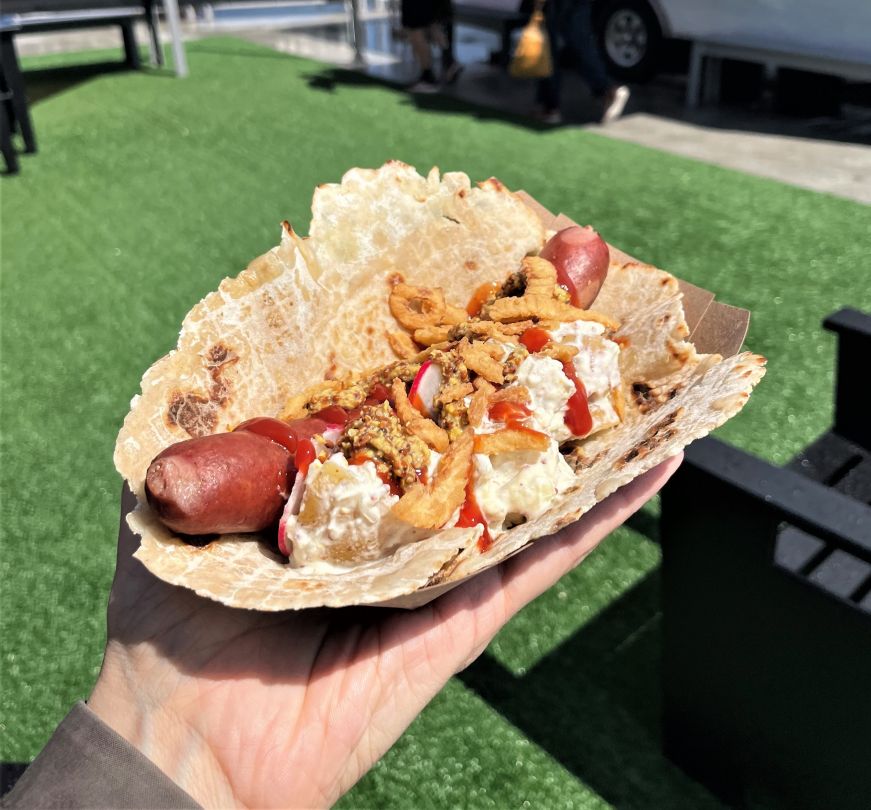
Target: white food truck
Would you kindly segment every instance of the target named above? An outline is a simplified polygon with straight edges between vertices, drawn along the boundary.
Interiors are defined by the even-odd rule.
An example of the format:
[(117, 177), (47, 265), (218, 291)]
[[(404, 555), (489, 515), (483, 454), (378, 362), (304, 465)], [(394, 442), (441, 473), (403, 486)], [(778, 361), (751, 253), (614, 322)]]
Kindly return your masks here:
[(789, 67), (871, 81), (871, 0), (595, 0), (594, 14), (603, 52), (612, 70), (625, 79), (641, 79), (657, 70), (665, 37), (693, 42), (692, 79), (693, 63), (709, 55), (769, 63), (776, 67)]
[[(691, 44), (689, 90), (698, 92), (705, 60), (728, 58), (766, 64), (773, 68), (787, 67), (871, 82), (871, 0), (592, 0), (594, 26), (611, 74), (628, 81), (637, 81), (650, 77), (662, 67), (666, 40), (684, 40)], [(519, 0), (454, 0), (455, 12), (464, 9), (483, 22), (489, 12), (495, 27), (518, 24)]]

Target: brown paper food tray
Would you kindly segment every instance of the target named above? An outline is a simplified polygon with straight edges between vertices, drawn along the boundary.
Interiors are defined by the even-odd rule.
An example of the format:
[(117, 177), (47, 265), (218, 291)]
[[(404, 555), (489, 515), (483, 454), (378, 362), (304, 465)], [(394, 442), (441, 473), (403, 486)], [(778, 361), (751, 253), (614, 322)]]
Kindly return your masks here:
[[(749, 311), (715, 301), (714, 293), (678, 279), (683, 298), (685, 316), (690, 332), (689, 339), (701, 354), (717, 353), (725, 357), (733, 356), (740, 351), (747, 333), (750, 317)], [(390, 607), (413, 609), (426, 604), (471, 578), (467, 578), (423, 588), (413, 593), (373, 605), (379, 607)], [(559, 230), (577, 224), (564, 214), (554, 215), (524, 191), (518, 191), (518, 195), (530, 209), (536, 212), (547, 230)], [(621, 262), (637, 261), (609, 243), (611, 260)], [(514, 553), (525, 550), (525, 546)]]

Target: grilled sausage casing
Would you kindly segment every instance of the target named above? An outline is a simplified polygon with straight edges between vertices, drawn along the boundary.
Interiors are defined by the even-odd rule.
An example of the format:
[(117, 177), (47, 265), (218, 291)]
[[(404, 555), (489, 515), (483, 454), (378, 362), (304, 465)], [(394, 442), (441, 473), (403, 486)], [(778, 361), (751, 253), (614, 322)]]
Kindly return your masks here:
[(245, 430), (191, 439), (169, 446), (153, 460), (146, 474), (146, 493), (148, 501), (165, 525), (175, 531), (186, 534), (222, 534), (260, 531), (272, 525), (280, 516), (295, 477), (294, 459), (288, 450), (266, 437)]
[(558, 283), (569, 291), (572, 305), (587, 310), (593, 303), (607, 275), (609, 266), (609, 250), (607, 245), (598, 233), (590, 227), (571, 226), (559, 232), (552, 237), (541, 251), (540, 256), (554, 264), (558, 277)]

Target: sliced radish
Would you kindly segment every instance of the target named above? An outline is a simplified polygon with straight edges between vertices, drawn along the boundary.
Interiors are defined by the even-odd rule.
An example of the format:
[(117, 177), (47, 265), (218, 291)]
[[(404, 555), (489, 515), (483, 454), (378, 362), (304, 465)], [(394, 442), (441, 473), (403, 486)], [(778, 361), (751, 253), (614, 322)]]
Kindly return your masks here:
[(440, 366), (432, 360), (425, 361), (413, 380), (408, 398), (412, 405), (420, 411), (425, 417), (432, 418), (434, 414), (434, 401), (442, 385), (443, 377)]
[(344, 425), (334, 425), (330, 424), (322, 433), (322, 436), (325, 443), (329, 446), (334, 446), (340, 439), (344, 431)]
[(287, 537), (287, 524), (290, 518), (299, 513), (305, 489), (306, 476), (297, 474), (292, 488), (278, 525), (277, 537), (278, 547), (282, 554), (289, 557), (292, 551), (292, 543)]

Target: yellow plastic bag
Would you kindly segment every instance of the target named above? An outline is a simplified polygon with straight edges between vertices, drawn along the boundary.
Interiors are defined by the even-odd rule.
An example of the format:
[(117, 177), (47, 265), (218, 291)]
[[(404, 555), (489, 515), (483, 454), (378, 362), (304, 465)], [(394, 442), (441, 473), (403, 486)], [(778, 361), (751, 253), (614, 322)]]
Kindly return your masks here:
[(509, 72), (512, 77), (519, 78), (545, 78), (550, 76), (553, 71), (551, 48), (542, 12), (544, 2), (537, 2), (529, 22), (524, 28), (510, 64)]

